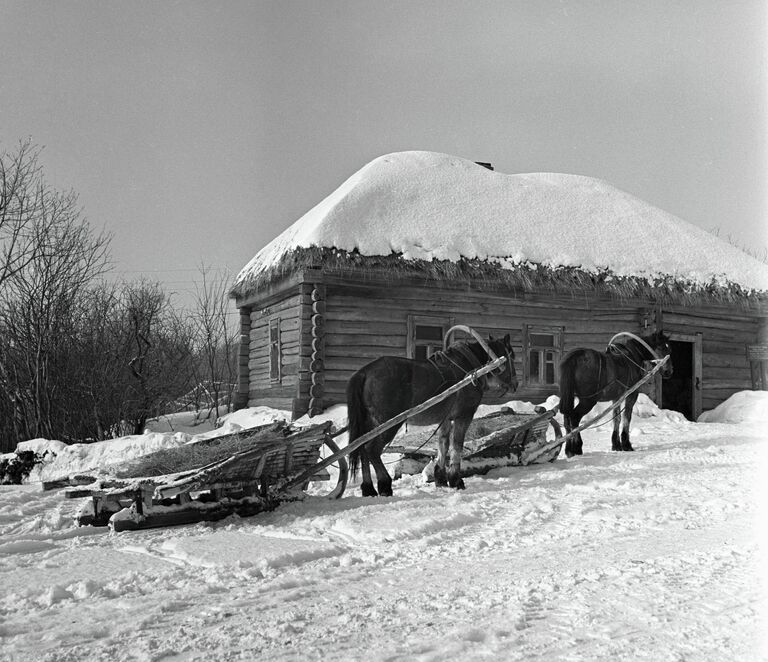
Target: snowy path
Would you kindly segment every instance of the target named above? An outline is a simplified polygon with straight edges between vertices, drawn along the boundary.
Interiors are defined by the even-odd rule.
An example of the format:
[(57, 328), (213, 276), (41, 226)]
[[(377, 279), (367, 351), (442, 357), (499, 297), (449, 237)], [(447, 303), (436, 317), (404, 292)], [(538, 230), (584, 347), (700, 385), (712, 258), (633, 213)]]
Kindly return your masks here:
[(13, 660), (435, 660), (443, 658), (525, 660), (761, 660), (764, 649), (758, 632), (766, 622), (765, 549), (758, 520), (765, 522), (766, 491), (759, 482), (767, 468), (765, 435), (758, 426), (682, 423), (644, 418), (634, 430), (635, 454), (610, 453), (606, 430), (586, 434), (585, 456), (541, 466), (500, 470), (485, 477), (469, 479), (465, 492), (438, 490), (413, 476), (395, 483), (395, 498), (361, 499), (355, 490), (341, 501), (293, 503), (254, 518), (109, 536), (103, 529), (74, 529), (69, 519), (77, 503), (63, 500), (60, 493), (40, 493), (33, 486), (0, 489), (0, 658)]

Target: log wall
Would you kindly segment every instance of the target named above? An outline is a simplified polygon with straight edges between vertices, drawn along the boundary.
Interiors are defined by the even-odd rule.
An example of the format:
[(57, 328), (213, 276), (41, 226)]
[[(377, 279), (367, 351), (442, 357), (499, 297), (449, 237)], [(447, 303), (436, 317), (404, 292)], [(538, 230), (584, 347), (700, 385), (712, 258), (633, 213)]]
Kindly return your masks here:
[[(290, 410), (295, 417), (346, 402), (345, 389), (351, 374), (368, 362), (385, 355), (407, 356), (408, 315), (432, 317), (447, 324), (466, 324), (486, 335), (511, 335), (520, 387), (515, 394), (504, 397), (539, 402), (557, 391), (557, 387), (525, 387), (523, 381), (523, 325), (564, 327), (563, 354), (579, 346), (603, 350), (611, 337), (619, 331), (650, 332), (658, 319), (667, 333), (702, 334), (702, 409), (710, 409), (737, 391), (751, 388), (751, 374), (745, 346), (756, 341), (759, 317), (739, 307), (714, 306), (698, 307), (670, 306), (659, 310), (652, 301), (619, 301), (575, 294), (568, 296), (548, 293), (519, 295), (497, 291), (481, 291), (432, 282), (378, 283), (313, 273), (314, 279), (292, 284), (281, 298), (271, 294), (267, 308), (249, 299), (250, 313), (241, 325), (248, 338), (247, 353), (241, 354), (241, 362), (247, 362), (247, 373), (241, 381), (241, 391), (246, 389), (249, 406), (265, 405)], [(280, 317), (282, 353), (281, 380), (275, 383), (269, 377), (269, 323), (275, 317)]]
[(702, 381), (701, 385), (703, 410), (712, 409), (736, 392), (751, 389), (751, 376), (749, 363), (746, 354), (746, 345), (754, 343), (757, 336), (759, 318), (742, 309), (714, 306), (710, 307), (673, 307), (665, 308), (663, 312), (663, 325), (666, 333), (702, 333)]
[(325, 353), (325, 405), (344, 403), (346, 383), (354, 371), (366, 363), (384, 355), (406, 356), (408, 315), (426, 316), (447, 320), (451, 324), (467, 324), (486, 336), (489, 332), (498, 338), (509, 332), (515, 353), (515, 366), (521, 386), (513, 396), (508, 395), (503, 399), (542, 399), (557, 391), (557, 387), (523, 387), (523, 325), (550, 326), (565, 326), (563, 352), (576, 347), (604, 348), (612, 333), (618, 330), (640, 331), (640, 323), (649, 306), (641, 307), (636, 304), (617, 305), (615, 301), (591, 301), (587, 303), (582, 299), (548, 296), (526, 300), (492, 292), (446, 290), (422, 285), (414, 285), (397, 287), (355, 286), (328, 283), (327, 288)]
[[(305, 343), (303, 336), (302, 311), (302, 304), (306, 298), (299, 288), (280, 300), (265, 308), (254, 308), (250, 315), (249, 349), (248, 356), (248, 406), (265, 406), (288, 410), (294, 412), (294, 405), (299, 389), (300, 361)], [(270, 322), (277, 317), (280, 321), (280, 334), (281, 354), (280, 381), (273, 381), (270, 377), (270, 353), (269, 332)]]

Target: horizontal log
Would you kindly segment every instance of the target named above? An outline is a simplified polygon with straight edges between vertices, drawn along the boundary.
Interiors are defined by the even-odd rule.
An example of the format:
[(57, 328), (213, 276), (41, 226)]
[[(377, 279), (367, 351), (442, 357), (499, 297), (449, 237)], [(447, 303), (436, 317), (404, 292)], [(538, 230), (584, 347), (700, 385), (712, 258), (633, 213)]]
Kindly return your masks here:
[(744, 380), (749, 381), (750, 375), (749, 367), (739, 367), (741, 368), (723, 366), (715, 367), (708, 366), (703, 368), (702, 373), (702, 377), (705, 382), (714, 382), (723, 380), (736, 382)]
[[(294, 331), (300, 329), (301, 318), (297, 316), (288, 318), (280, 317), (280, 330), (281, 334), (287, 331)], [(251, 327), (250, 337), (266, 335), (268, 338), (270, 325), (270, 320), (267, 318), (262, 322), (254, 322)]]
[(702, 364), (705, 369), (711, 367), (731, 367), (741, 369), (749, 369), (749, 362), (745, 354), (729, 354), (725, 355), (721, 354), (704, 353), (702, 357)]
[(736, 342), (714, 341), (704, 338), (702, 342), (702, 350), (704, 354), (721, 355), (725, 356), (734, 355), (739, 356), (737, 355), (746, 356), (746, 343)]
[(296, 311), (301, 304), (308, 299), (295, 291), (294, 292), (275, 301), (264, 307), (256, 308), (252, 308), (251, 313), (251, 319), (258, 317), (264, 317), (274, 315), (280, 316), (285, 312), (291, 312)]
[(665, 328), (669, 326), (677, 326), (714, 328), (729, 329), (735, 326), (746, 327), (753, 324), (757, 325), (757, 316), (740, 313), (735, 310), (718, 312), (713, 309), (691, 309), (686, 311), (674, 312), (664, 311), (663, 315)]
[(731, 391), (751, 390), (751, 381), (750, 377), (745, 379), (734, 379), (702, 380), (702, 387), (703, 391), (711, 393), (720, 390), (733, 390)]
[(462, 305), (452, 301), (449, 306), (444, 303), (427, 305), (425, 300), (424, 305), (399, 305), (389, 300), (354, 300), (345, 305), (328, 305), (327, 319), (356, 320), (378, 320), (407, 319), (408, 314), (420, 314), (448, 319), (453, 318), (456, 323), (465, 323), (471, 326), (482, 326), (503, 329), (520, 328), (522, 321), (531, 324), (571, 324), (586, 328), (609, 324), (613, 329), (617, 326), (630, 326), (634, 328), (638, 326), (640, 318), (637, 311), (613, 311), (597, 314), (575, 307), (570, 310), (553, 308), (545, 309), (531, 309), (527, 307), (499, 305), (495, 303), (480, 305), (474, 300)]
[(367, 317), (362, 310), (359, 319), (355, 320), (349, 319), (341, 320), (335, 317), (328, 316), (325, 327), (326, 335), (334, 335), (405, 336), (407, 332), (407, 326), (405, 321), (401, 322), (381, 321), (371, 317)]
[(364, 348), (375, 348), (379, 351), (389, 348), (396, 351), (393, 353), (400, 353), (405, 354), (406, 344), (406, 339), (405, 335), (401, 336), (379, 336), (381, 337), (362, 335), (334, 334), (336, 335), (327, 335), (324, 339), (326, 356), (333, 352), (335, 348), (353, 347)]
[[(348, 276), (341, 275), (336, 277), (328, 275), (326, 283), (329, 300), (338, 296), (381, 298), (386, 299), (395, 296), (399, 299), (423, 299), (425, 291), (429, 292), (431, 298), (448, 298), (457, 300), (481, 298), (496, 302), (500, 305), (507, 304), (522, 303), (547, 307), (554, 305), (589, 305), (595, 308), (611, 309), (616, 307), (617, 301), (610, 297), (590, 297), (586, 299), (580, 292), (575, 296), (550, 292), (534, 293), (516, 297), (511, 295), (508, 289), (504, 288), (497, 291), (474, 288), (470, 289), (465, 282), (437, 281), (428, 281), (416, 276), (410, 281), (406, 278), (397, 278), (397, 287), (393, 287), (392, 278), (384, 282), (378, 283), (371, 279), (364, 283), (354, 281)], [(635, 307), (643, 302), (632, 302)]]
[(271, 394), (258, 395), (250, 394), (249, 397), (249, 407), (261, 406), (290, 411), (292, 407), (293, 397), (285, 397), (275, 396)]

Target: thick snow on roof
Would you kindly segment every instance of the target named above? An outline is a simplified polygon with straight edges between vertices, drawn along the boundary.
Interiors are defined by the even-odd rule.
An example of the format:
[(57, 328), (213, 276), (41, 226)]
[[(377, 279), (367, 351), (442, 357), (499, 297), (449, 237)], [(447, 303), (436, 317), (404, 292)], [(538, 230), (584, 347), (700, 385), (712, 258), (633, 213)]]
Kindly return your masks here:
[(323, 247), (358, 252), (365, 256), (399, 254), (406, 259), (439, 260), (486, 259), (511, 269), (520, 264), (577, 267), (589, 272), (611, 272), (616, 275), (640, 277), (652, 281), (667, 277), (700, 285), (736, 283), (746, 290), (768, 290), (768, 266), (705, 231), (600, 180), (582, 176), (546, 173), (506, 175), (464, 159), (434, 152), (410, 151), (382, 156), (369, 163), (262, 249), (238, 275), (237, 284), (259, 277), (277, 264), (282, 256), (297, 248)]

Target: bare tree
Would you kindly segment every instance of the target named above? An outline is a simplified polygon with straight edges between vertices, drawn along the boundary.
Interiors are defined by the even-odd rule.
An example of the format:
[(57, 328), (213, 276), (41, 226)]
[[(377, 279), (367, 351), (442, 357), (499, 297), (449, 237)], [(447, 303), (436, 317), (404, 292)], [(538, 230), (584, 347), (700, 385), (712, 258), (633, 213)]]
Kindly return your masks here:
[(198, 372), (198, 383), (209, 391), (211, 408), (210, 414), (218, 418), (222, 407), (226, 413), (231, 410), (235, 377), (234, 354), (235, 338), (233, 329), (229, 323), (230, 309), (228, 295), (230, 276), (226, 271), (219, 270), (215, 271), (202, 263), (200, 267), (201, 283), (196, 285), (195, 306), (192, 314), (195, 330), (195, 345), (199, 363)]
[(35, 259), (40, 248), (38, 238), (41, 231), (45, 232), (45, 225), (52, 219), (43, 212), (51, 194), (44, 181), (39, 160), (40, 149), (32, 145), (31, 140), (20, 142), (16, 152), (0, 152), (0, 293), (7, 280), (23, 269)]
[(39, 150), (26, 141), (12, 154), (0, 153), (0, 451), (12, 450), (18, 441), (40, 436), (68, 441), (98, 440), (121, 433), (127, 423), (132, 432), (143, 432), (147, 419), (160, 413), (190, 388), (195, 359), (193, 324), (176, 313), (159, 284), (147, 282), (116, 285), (99, 282), (108, 265), (109, 237), (95, 232), (83, 217), (74, 193), (61, 193), (46, 185), (39, 161)]
[(66, 357), (77, 326), (77, 300), (106, 268), (109, 237), (95, 233), (83, 218), (74, 193), (60, 193), (46, 184), (38, 158), (40, 152), (28, 141), (21, 143), (16, 154), (0, 154), (0, 332), (0, 410), (4, 414), (0, 427), (4, 441), (11, 431), (15, 440), (38, 436), (51, 436), (68, 428), (61, 423), (71, 417), (66, 407), (62, 380), (66, 371)]
[(169, 403), (188, 390), (192, 380), (191, 364), (193, 355), (191, 332), (183, 320), (173, 309), (168, 298), (158, 283), (143, 282), (124, 286), (123, 299), (123, 317), (128, 333), (129, 358), (127, 364), (134, 379), (130, 392), (134, 396), (125, 403), (124, 419), (132, 424), (134, 434), (143, 432), (148, 418), (157, 416), (165, 411)]

